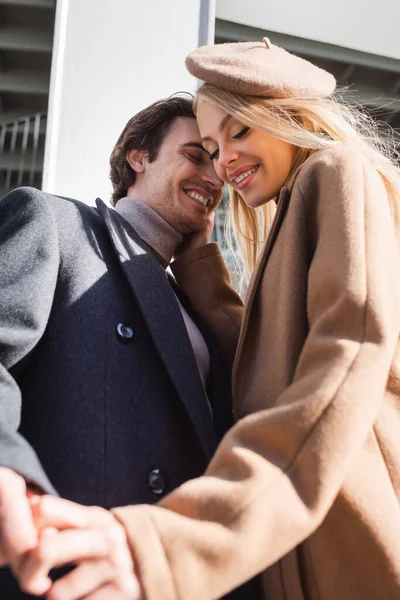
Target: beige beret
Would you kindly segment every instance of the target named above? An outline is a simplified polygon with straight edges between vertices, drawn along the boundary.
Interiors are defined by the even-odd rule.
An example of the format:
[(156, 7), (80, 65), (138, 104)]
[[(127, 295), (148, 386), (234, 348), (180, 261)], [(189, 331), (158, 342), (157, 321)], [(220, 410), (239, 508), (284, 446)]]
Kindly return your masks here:
[(227, 43), (201, 47), (190, 53), (186, 60), (186, 66), (190, 73), (201, 80), (240, 95), (251, 95), (275, 98), (325, 97), (330, 95), (336, 87), (336, 82), (333, 75), (307, 61), (292, 54), (270, 42), (268, 38), (264, 38), (262, 42), (249, 42)]

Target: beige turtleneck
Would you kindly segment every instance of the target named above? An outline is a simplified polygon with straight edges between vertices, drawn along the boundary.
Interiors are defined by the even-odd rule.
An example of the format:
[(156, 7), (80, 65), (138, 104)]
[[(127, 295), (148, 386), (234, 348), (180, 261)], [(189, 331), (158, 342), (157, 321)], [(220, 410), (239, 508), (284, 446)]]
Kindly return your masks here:
[[(116, 206), (116, 210), (134, 229), (141, 239), (153, 249), (161, 265), (166, 269), (173, 257), (177, 247), (183, 242), (183, 235), (173, 228), (157, 213), (146, 204), (132, 197), (126, 197), (119, 200)], [(200, 331), (175, 294), (180, 309), (194, 353), (204, 388), (206, 391), (210, 372), (210, 357), (207, 345)]]

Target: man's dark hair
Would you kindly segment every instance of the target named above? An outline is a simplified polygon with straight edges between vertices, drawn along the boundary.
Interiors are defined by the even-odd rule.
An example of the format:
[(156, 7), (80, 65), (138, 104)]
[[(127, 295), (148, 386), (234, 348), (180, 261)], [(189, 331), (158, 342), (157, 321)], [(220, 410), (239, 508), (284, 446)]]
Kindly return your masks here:
[(136, 175), (126, 160), (127, 151), (133, 149), (146, 152), (149, 161), (153, 162), (157, 157), (163, 141), (175, 119), (181, 117), (195, 118), (193, 110), (193, 100), (188, 93), (187, 97), (176, 95), (156, 102), (139, 112), (129, 120), (121, 134), (111, 154), (110, 161), (110, 177), (113, 187), (111, 203), (115, 206), (118, 200), (126, 196), (130, 186), (134, 184)]

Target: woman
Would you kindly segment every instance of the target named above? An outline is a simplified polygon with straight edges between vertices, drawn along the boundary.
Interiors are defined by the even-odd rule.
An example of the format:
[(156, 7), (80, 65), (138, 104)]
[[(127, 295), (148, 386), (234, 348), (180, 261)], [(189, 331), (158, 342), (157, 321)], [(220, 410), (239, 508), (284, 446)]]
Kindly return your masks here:
[[(262, 43), (230, 44), (201, 48), (191, 54), (186, 62), (191, 73), (206, 82), (197, 93), (197, 115), (204, 146), (213, 161), (218, 175), (232, 187), (230, 206), (232, 226), (238, 248), (243, 250), (244, 279), (252, 272), (236, 356), (233, 383), (237, 424), (225, 437), (205, 475), (182, 486), (155, 507), (127, 507), (114, 512), (125, 527), (146, 600), (216, 599), (261, 570), (265, 600), (396, 600), (400, 595), (400, 390), (398, 346), (400, 327), (400, 264), (397, 243), (400, 193), (399, 170), (369, 120), (332, 98), (335, 82), (332, 76), (273, 45), (265, 38)], [(197, 296), (197, 310), (205, 297), (219, 299), (219, 312), (215, 311), (214, 331), (223, 317), (236, 326), (239, 307), (225, 306), (222, 268), (211, 271), (207, 249), (182, 269), (191, 275), (188, 292)], [(276, 204), (276, 214), (269, 234), (268, 210)], [(203, 294), (199, 294), (197, 273), (202, 273)]]

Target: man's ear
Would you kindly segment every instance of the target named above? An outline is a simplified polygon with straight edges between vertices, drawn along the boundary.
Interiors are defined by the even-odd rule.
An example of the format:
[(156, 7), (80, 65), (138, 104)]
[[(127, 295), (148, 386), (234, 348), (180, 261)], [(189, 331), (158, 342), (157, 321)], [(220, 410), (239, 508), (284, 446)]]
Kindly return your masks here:
[(126, 159), (132, 170), (139, 174), (144, 172), (147, 159), (147, 153), (136, 149), (131, 149), (126, 152)]

